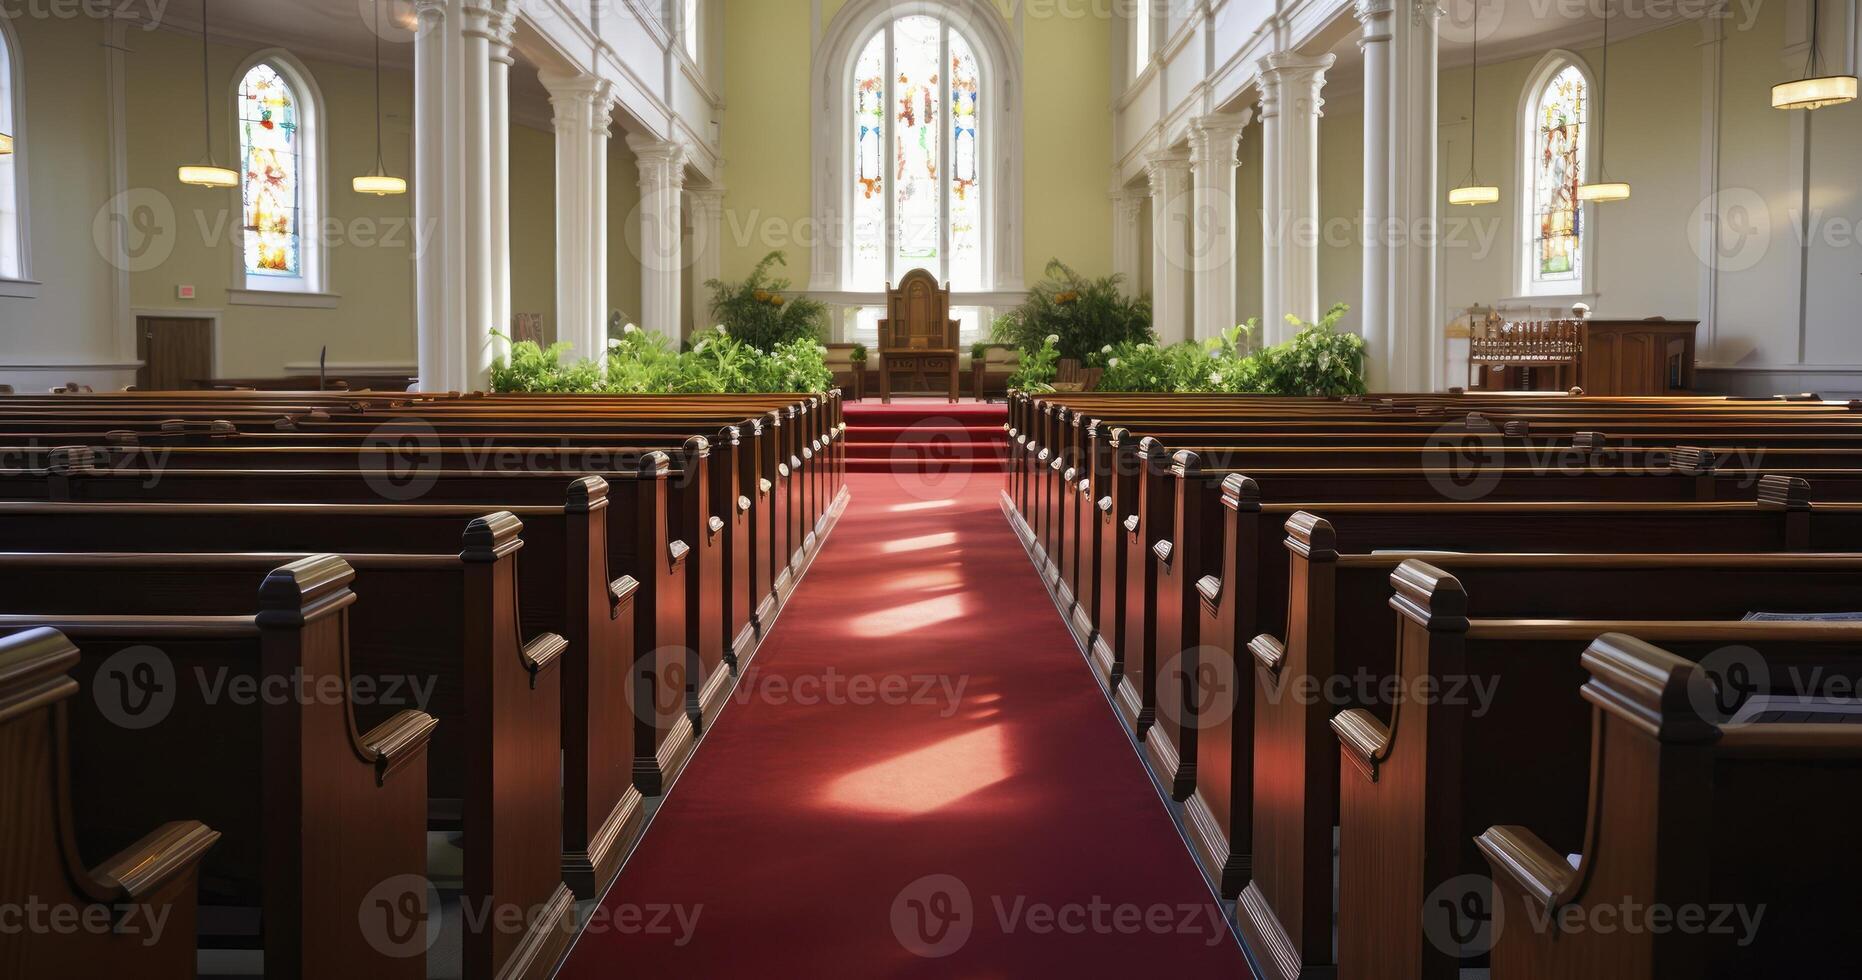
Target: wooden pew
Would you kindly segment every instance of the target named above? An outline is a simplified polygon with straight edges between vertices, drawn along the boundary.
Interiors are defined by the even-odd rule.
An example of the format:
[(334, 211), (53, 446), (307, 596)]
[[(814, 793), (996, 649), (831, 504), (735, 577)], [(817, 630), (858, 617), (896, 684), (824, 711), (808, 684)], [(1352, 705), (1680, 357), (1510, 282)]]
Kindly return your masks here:
[[(1629, 632), (1704, 666), (1742, 656), (1769, 667), (1771, 676), (1753, 681), (1763, 690), (1793, 693), (1793, 668), (1852, 685), (1862, 676), (1862, 627), (1840, 623), (1470, 618), (1465, 591), (1454, 577), (1423, 562), (1411, 561), (1392, 576), (1398, 615), (1398, 692), (1423, 692), (1442, 678), (1485, 678), (1494, 697), (1478, 707), (1466, 698), (1398, 696), (1384, 719), (1363, 708), (1351, 708), (1332, 719), (1342, 757), (1339, 845), (1339, 974), (1372, 979), (1454, 977), (1464, 965), (1460, 945), (1428, 941), (1424, 913), (1430, 893), (1462, 874), (1478, 874), (1486, 867), (1473, 839), (1489, 826), (1529, 819), (1553, 839), (1576, 847), (1583, 843), (1584, 818), (1578, 807), (1556, 804), (1582, 798), (1591, 756), (1591, 716), (1572, 692), (1584, 683), (1583, 651), (1603, 633)], [(1526, 778), (1500, 778), (1509, 771)]]
[[(352, 565), (363, 601), (347, 607), (349, 681), (369, 684), (369, 697), (339, 698), (360, 724), (393, 723), (404, 706), (422, 706), (442, 722), (433, 737), (428, 789), (429, 812), (440, 827), (458, 826), (465, 842), (463, 906), (486, 919), (487, 927), (465, 930), (464, 960), (467, 977), (545, 976), (568, 945), (573, 899), (561, 880), (560, 659), (566, 641), (548, 632), (524, 640), (518, 612), (516, 566), (522, 524), (507, 511), (474, 520), (463, 529), (458, 552), (447, 554), (357, 554), (334, 560), (346, 575)], [(17, 616), (91, 612), (99, 580), (119, 587), (112, 604), (123, 615), (157, 615), (173, 612), (212, 616), (232, 612), (265, 570), (296, 556), (252, 553), (37, 553), (0, 555), (0, 603)], [(341, 674), (303, 676), (273, 679), (257, 691), (260, 702), (319, 700)], [(213, 682), (201, 678), (204, 700), (220, 697)], [(512, 910), (521, 910), (521, 927), (507, 926)], [(196, 679), (182, 674), (175, 682), (180, 687)], [(155, 769), (164, 756), (144, 758)]]
[[(388, 948), (358, 918), (366, 900), (386, 883), (426, 880), (427, 743), (436, 721), (420, 710), (401, 710), (370, 729), (358, 729), (348, 697), (292, 698), (271, 705), (254, 698), (211, 697), (195, 673), (249, 685), (295, 677), (338, 679), (340, 692), (353, 691), (347, 660), (354, 597), (349, 566), (336, 556), (318, 555), (266, 571), (252, 570), (223, 590), (177, 589), (171, 571), (153, 582), (122, 562), (88, 556), (6, 558), (0, 565), (1, 634), (53, 627), (78, 644), (79, 661), (61, 660), (86, 695), (60, 702), (70, 727), (67, 751), (80, 776), (69, 785), (75, 838), (85, 849), (108, 854), (136, 840), (149, 826), (201, 817), (223, 835), (199, 866), (202, 895), (261, 908), (268, 977), (364, 976), (416, 979), (425, 977), (425, 947)], [(144, 584), (199, 603), (188, 608), (139, 613), (133, 603), (149, 603)], [(40, 597), (56, 580), (73, 586), (56, 608), (18, 612), (21, 600)], [(411, 890), (409, 912), (424, 921), (427, 891)], [(31, 598), (16, 590), (27, 582), (38, 592)]]
[[(1775, 610), (1812, 610), (1838, 607), (1862, 582), (1862, 559), (1852, 555), (1684, 553), (1715, 544), (1685, 531), (1626, 532), (1626, 543), (1656, 543), (1671, 549), (1662, 554), (1434, 554), (1398, 551), (1370, 553), (1358, 538), (1355, 550), (1341, 553), (1338, 534), (1326, 520), (1303, 512), (1288, 522), (1286, 544), (1291, 566), (1285, 630), (1253, 639), (1252, 832), (1247, 837), (1258, 855), (1248, 887), (1249, 929), (1305, 951), (1332, 930), (1333, 830), (1337, 823), (1338, 760), (1328, 722), (1338, 710), (1359, 705), (1366, 692), (1379, 692), (1396, 671), (1396, 619), (1389, 602), (1391, 574), (1407, 559), (1422, 559), (1453, 572), (1479, 601), (1475, 611), (1487, 617), (1544, 618), (1581, 614), (1595, 618), (1735, 618), (1758, 603)], [(1219, 773), (1209, 773), (1198, 793), (1238, 789)], [(1478, 538), (1487, 547), (1504, 547), (1510, 542), (1502, 528)], [(1469, 540), (1446, 530), (1439, 535), (1446, 544)]]
[(78, 649), (58, 631), (40, 627), (0, 639), (0, 813), (8, 833), (0, 851), (0, 879), (8, 882), (6, 901), (32, 904), (12, 910), (16, 917), (0, 935), (0, 971), (8, 976), (74, 980), (112, 974), (178, 980), (195, 976), (196, 893), (200, 861), (221, 835), (197, 820), (169, 820), (94, 867), (84, 864), (72, 819), (71, 783), (81, 777), (68, 732), (68, 702), (80, 693), (69, 673), (79, 660)]
[[(581, 898), (596, 897), (615, 878), (622, 859), (643, 828), (643, 797), (633, 783), (635, 744), (650, 744), (651, 715), (614, 707), (635, 705), (634, 596), (639, 584), (630, 576), (608, 576), (608, 485), (598, 477), (571, 481), (563, 505), (519, 507), (508, 510), (522, 522), (523, 560), (517, 562), (519, 615), (524, 635), (559, 634), (568, 642), (562, 655), (563, 822), (561, 868), (565, 879)], [(125, 548), (161, 552), (298, 551), (319, 547), (356, 557), (386, 554), (437, 554), (459, 550), (462, 530), (483, 511), (471, 505), (417, 504), (135, 503), (84, 504), (0, 502), (0, 541), (20, 551), (116, 551)]]
[(1836, 976), (1852, 969), (1853, 955), (1841, 938), (1853, 925), (1853, 883), (1862, 870), (1862, 852), (1854, 843), (1853, 816), (1862, 799), (1862, 727), (1787, 721), (1729, 723), (1696, 707), (1714, 696), (1711, 679), (1698, 665), (1626, 634), (1606, 634), (1592, 643), (1583, 656), (1593, 737), (1580, 859), (1575, 866), (1527, 825), (1490, 826), (1476, 841), (1493, 877), (1491, 972), (1494, 979), (1624, 977), (1729, 979), (1756, 976)]

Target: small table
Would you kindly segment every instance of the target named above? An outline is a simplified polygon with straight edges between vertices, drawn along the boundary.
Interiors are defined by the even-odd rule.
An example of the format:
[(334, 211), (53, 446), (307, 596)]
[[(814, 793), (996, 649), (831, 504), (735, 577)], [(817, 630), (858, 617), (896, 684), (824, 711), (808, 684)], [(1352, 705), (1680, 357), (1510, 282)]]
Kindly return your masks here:
[[(893, 393), (893, 379), (895, 374), (906, 375), (912, 386), (909, 390), (928, 394), (947, 393), (949, 403), (959, 401), (958, 369), (958, 351), (954, 349), (927, 349), (890, 350), (878, 352), (882, 403), (889, 403)], [(933, 379), (943, 379), (944, 383), (942, 387), (933, 383)]]

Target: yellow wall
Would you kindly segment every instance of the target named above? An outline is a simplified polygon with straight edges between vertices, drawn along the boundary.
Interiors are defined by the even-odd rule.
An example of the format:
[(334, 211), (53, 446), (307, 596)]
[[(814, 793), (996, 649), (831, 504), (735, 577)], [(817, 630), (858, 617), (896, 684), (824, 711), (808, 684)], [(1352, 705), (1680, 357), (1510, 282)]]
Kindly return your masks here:
[[(103, 31), (90, 21), (18, 17), (9, 19), (25, 74), (25, 131), (19, 150), (27, 158), (32, 274), (41, 284), (38, 299), (0, 298), (0, 360), (13, 364), (70, 363), (131, 358), (115, 350), (116, 338), (110, 324), (111, 283), (114, 272), (92, 240), (93, 219), (110, 194), (106, 93), (99, 48)], [(70, 379), (47, 375), (45, 388)]]
[(553, 133), (515, 124), (511, 126), (510, 153), (510, 203), (513, 245), (511, 259), (512, 313), (542, 313), (545, 339), (557, 337), (555, 265), (555, 150)]
[[(287, 363), (314, 362), (325, 344), (332, 363), (381, 362), (411, 364), (415, 358), (412, 260), (416, 236), (411, 195), (383, 197), (355, 194), (348, 180), (371, 169), (375, 158), (374, 81), (372, 70), (305, 59), (304, 66), (323, 96), (324, 198), (328, 291), (342, 297), (336, 309), (296, 309), (228, 304), (227, 290), (234, 285), (241, 245), (239, 193), (179, 185), (174, 169), (201, 156), (199, 43), (177, 32), (132, 32), (127, 78), (129, 187), (150, 189), (170, 202), (176, 215), (172, 254), (160, 266), (131, 275), (131, 305), (149, 310), (220, 310), (218, 362), (222, 375), (278, 375)], [(214, 147), (220, 163), (237, 167), (237, 134), (233, 127), (233, 74), (258, 48), (215, 44), (210, 52)], [(385, 158), (389, 172), (408, 177), (411, 164), (411, 75), (387, 71), (383, 81)], [(183, 284), (196, 287), (196, 300), (180, 301), (175, 290)]]
[[(810, 24), (810, 0), (727, 0), (724, 144), (725, 177), (723, 273), (728, 279), (741, 276), (772, 248), (785, 250), (792, 279), (805, 284), (814, 230), (808, 227), (814, 169), (810, 163), (810, 45), (846, 0), (825, 0), (819, 25)], [(1111, 207), (1107, 189), (1112, 136), (1109, 108), (1111, 20), (1103, 17), (1056, 15), (1027, 17), (1022, 43), (1023, 101), (1023, 268), (1028, 282), (1037, 281), (1049, 258), (1059, 257), (1084, 274), (1103, 275), (1111, 268)], [(1007, 18), (1013, 5), (1000, 0), (997, 6)]]

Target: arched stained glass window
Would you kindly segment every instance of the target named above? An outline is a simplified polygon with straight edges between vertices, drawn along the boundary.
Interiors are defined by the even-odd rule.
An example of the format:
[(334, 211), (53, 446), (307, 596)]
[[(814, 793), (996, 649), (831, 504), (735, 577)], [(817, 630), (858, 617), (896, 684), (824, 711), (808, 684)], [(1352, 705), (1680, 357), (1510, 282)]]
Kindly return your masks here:
[(303, 241), (305, 218), (304, 158), (300, 116), (301, 98), (276, 66), (262, 62), (249, 69), (241, 83), (238, 96), (238, 121), (241, 149), (245, 273), (250, 278), (303, 279), (305, 274)]
[(0, 152), (0, 279), (25, 279), (24, 191), (20, 161), (27, 148), (23, 139), (16, 139), (23, 114), (15, 83), (18, 65), (10, 27), (0, 23), (0, 136), (6, 137), (5, 152)]
[(877, 290), (914, 268), (926, 268), (958, 291), (985, 289), (984, 181), (985, 139), (982, 66), (970, 41), (939, 16), (913, 14), (887, 22), (861, 47), (851, 78), (852, 183), (849, 188), (851, 227), (848, 276), (850, 289)]
[(1588, 83), (1577, 65), (1567, 62), (1560, 67), (1555, 65), (1529, 101), (1526, 127), (1530, 206), (1526, 219), (1528, 249), (1523, 271), (1528, 293), (1582, 293), (1585, 277), (1583, 241), (1584, 212), (1576, 192), (1584, 180), (1587, 164), (1588, 114)]

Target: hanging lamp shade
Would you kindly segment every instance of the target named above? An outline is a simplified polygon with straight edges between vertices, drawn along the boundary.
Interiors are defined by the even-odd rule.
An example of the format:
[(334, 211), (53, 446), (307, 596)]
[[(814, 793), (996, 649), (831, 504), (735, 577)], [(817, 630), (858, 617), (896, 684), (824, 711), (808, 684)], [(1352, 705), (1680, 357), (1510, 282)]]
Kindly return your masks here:
[(211, 94), (209, 69), (208, 22), (208, 0), (202, 0), (201, 50), (202, 55), (203, 103), (203, 122), (205, 138), (205, 155), (199, 163), (183, 165), (178, 168), (178, 179), (185, 184), (210, 188), (230, 188), (239, 186), (240, 177), (235, 171), (219, 166), (214, 156), (211, 123)]
[(403, 178), (377, 173), (373, 173), (352, 178), (352, 188), (358, 193), (372, 194), (378, 196), (404, 195), (407, 190), (407, 182)]
[(371, 194), (379, 197), (406, 194), (408, 182), (403, 178), (387, 175), (383, 161), (381, 127), (381, 66), (380, 47), (381, 43), (380, 0), (376, 0), (374, 11), (375, 24), (374, 61), (375, 83), (375, 112), (377, 156), (373, 169), (369, 173), (352, 178), (352, 187), (356, 193)]
[[(1577, 188), (1576, 197), (1581, 202), (1603, 203), (1627, 200), (1632, 190), (1627, 182), (1603, 180), (1584, 183)], [(1611, 16), (1611, 9), (1607, 0), (1604, 12), (1602, 55), (1599, 100), (1599, 107), (1607, 107), (1609, 52), (1609, 31)], [(1598, 143), (1598, 172), (1600, 177), (1605, 175), (1604, 160), (1605, 138), (1607, 134), (1607, 110), (1604, 122), (1600, 125)]]
[(1631, 194), (1630, 184), (1624, 182), (1612, 181), (1582, 184), (1577, 188), (1577, 197), (1580, 201), (1597, 202), (1610, 202), (1628, 199)]
[(1773, 108), (1785, 110), (1801, 109), (1808, 110), (1849, 102), (1857, 99), (1858, 83), (1856, 75), (1834, 74), (1821, 74), (1820, 33), (1820, 0), (1812, 0), (1810, 8), (1810, 35), (1803, 77), (1773, 85), (1771, 92), (1771, 104)]
[(1465, 185), (1451, 189), (1448, 195), (1448, 203), (1455, 205), (1464, 205), (1469, 206), (1491, 204), (1500, 201), (1500, 189), (1495, 185)]
[(14, 153), (14, 142), (12, 136), (5, 134), (0, 134), (0, 155), (8, 155)]
[(204, 164), (184, 165), (178, 168), (178, 179), (185, 184), (210, 188), (229, 188), (239, 186), (239, 176), (235, 171), (209, 163)]
[(1448, 203), (1452, 205), (1474, 206), (1492, 204), (1500, 200), (1500, 191), (1498, 187), (1481, 183), (1475, 170), (1475, 158), (1478, 152), (1478, 55), (1480, 0), (1475, 0), (1474, 9), (1472, 64), (1470, 75), (1470, 166), (1468, 176), (1463, 184), (1450, 190), (1448, 194)]
[(1771, 104), (1773, 108), (1786, 110), (1797, 109), (1811, 110), (1827, 106), (1840, 104), (1856, 100), (1858, 92), (1858, 78), (1853, 75), (1828, 75), (1806, 78), (1775, 84), (1771, 91)]

